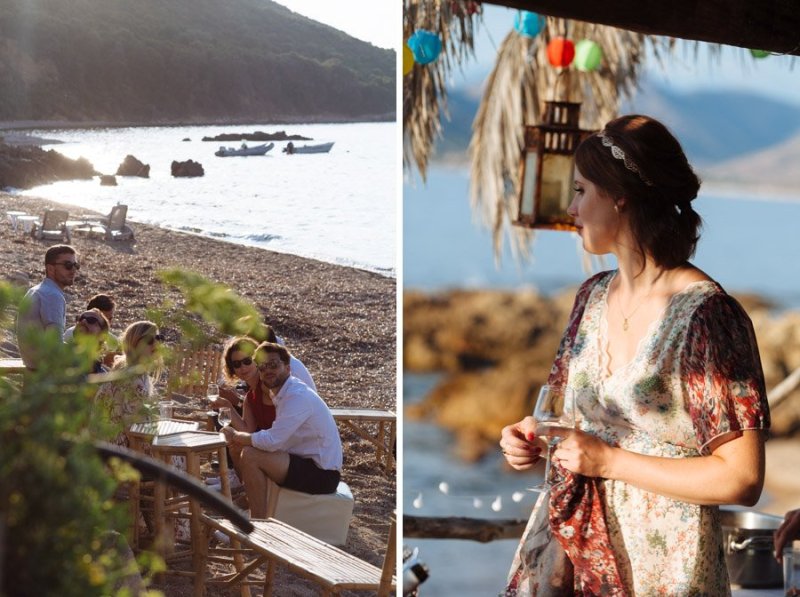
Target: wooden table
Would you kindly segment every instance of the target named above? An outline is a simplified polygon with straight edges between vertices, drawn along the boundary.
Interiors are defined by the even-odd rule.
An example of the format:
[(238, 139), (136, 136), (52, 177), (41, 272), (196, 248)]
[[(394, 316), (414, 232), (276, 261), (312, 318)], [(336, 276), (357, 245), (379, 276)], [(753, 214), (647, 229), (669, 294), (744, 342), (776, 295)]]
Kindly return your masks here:
[(391, 476), (394, 463), (394, 446), (396, 434), (396, 414), (391, 411), (374, 409), (344, 408), (330, 408), (334, 419), (353, 431), (362, 438), (376, 446), (376, 461), (384, 467), (387, 477)]
[(2, 358), (0, 361), (0, 376), (17, 373), (21, 373), (27, 370), (26, 369), (21, 358)]

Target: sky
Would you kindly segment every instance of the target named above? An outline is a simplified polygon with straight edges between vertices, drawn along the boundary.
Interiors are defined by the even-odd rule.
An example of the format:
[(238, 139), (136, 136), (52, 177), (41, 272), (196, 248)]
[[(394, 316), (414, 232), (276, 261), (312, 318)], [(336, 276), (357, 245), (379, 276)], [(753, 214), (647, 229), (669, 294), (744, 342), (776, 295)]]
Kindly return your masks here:
[[(712, 60), (708, 52), (709, 44), (700, 43), (698, 58), (694, 56), (694, 43), (683, 43), (667, 60), (664, 69), (653, 60), (647, 60), (646, 79), (663, 84), (674, 90), (681, 91), (733, 89), (753, 91), (800, 106), (800, 59), (786, 56), (773, 56), (760, 60), (754, 60), (747, 49), (724, 46), (721, 58)], [(457, 86), (461, 83), (471, 85), (482, 81), (492, 68), (497, 50), (512, 27), (516, 11), (508, 8), (483, 4), (483, 20), (476, 39), (476, 59), (464, 65), (464, 73), (455, 75), (451, 83)]]
[(333, 27), (361, 40), (369, 42), (378, 47), (395, 50), (400, 44), (401, 35), (402, 1), (393, 0), (274, 0), (279, 4), (286, 6), (292, 11)]

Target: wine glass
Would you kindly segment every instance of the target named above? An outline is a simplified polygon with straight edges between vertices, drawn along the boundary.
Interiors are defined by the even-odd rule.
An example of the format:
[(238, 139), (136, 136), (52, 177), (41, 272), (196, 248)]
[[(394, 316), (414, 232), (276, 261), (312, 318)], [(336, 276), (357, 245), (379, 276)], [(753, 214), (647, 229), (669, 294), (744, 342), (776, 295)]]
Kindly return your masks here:
[(230, 407), (222, 407), (219, 409), (218, 420), (219, 423), (223, 428), (231, 423), (231, 416)]
[[(547, 444), (547, 451), (545, 471), (542, 483), (528, 489), (543, 492), (549, 490), (552, 485), (550, 481), (551, 457), (552, 450), (561, 440), (566, 433), (575, 426), (575, 414), (574, 391), (564, 386), (548, 385), (543, 385), (540, 390), (534, 410), (533, 416), (537, 423), (537, 435), (546, 440)], [(547, 429), (547, 435), (541, 432)]]
[(207, 387), (207, 391), (206, 396), (210, 407), (213, 408), (214, 403), (219, 397), (219, 388), (218, 384), (214, 383), (210, 383)]

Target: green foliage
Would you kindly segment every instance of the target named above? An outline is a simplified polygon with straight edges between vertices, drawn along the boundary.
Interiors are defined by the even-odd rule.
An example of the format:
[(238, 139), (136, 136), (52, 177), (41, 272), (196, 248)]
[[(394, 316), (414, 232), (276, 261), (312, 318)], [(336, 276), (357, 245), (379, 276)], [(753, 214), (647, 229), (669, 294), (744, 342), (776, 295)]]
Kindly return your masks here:
[(99, 2), (95, 0), (5, 0), (0, 15), (0, 44), (4, 49), (4, 59), (0, 69), (0, 120), (93, 120), (153, 122), (231, 119), (280, 120), (325, 116), (344, 119), (395, 115), (395, 52), (378, 48), (296, 14), (277, 4), (262, 0), (238, 0), (232, 3), (215, 0), (123, 0)]
[[(0, 377), (0, 556), (0, 595), (57, 595), (61, 596), (128, 595), (125, 589), (114, 590), (123, 578), (138, 567), (126, 557), (122, 535), (129, 525), (127, 504), (119, 504), (112, 499), (118, 484), (136, 474), (130, 467), (113, 461), (104, 465), (92, 446), (93, 438), (107, 436), (110, 429), (91, 408), (95, 389), (85, 382), (85, 374), (97, 354), (93, 343), (63, 344), (56, 334), (39, 332), (36, 340), (45, 359), (37, 371), (24, 374), (24, 380)], [(185, 311), (178, 326), (195, 334), (194, 341), (202, 342), (209, 327), (221, 334), (249, 334), (262, 339), (265, 331), (255, 308), (224, 286), (208, 281), (198, 274), (174, 270), (160, 273), (164, 281), (181, 289), (185, 300)], [(0, 283), (0, 327), (9, 328), (22, 293), (5, 283)], [(152, 575), (163, 569), (163, 561), (147, 552), (138, 560), (139, 568)], [(163, 311), (153, 310), (150, 317), (158, 322), (167, 321)]]

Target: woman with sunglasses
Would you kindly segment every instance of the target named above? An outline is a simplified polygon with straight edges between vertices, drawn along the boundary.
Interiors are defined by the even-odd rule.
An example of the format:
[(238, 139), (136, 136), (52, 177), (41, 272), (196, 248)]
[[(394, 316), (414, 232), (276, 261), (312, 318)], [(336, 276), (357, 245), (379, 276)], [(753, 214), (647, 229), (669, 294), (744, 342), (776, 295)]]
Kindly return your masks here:
[(125, 371), (127, 375), (118, 380), (104, 384), (98, 392), (96, 403), (103, 409), (116, 432), (116, 444), (123, 446), (129, 446), (125, 431), (131, 424), (148, 419), (153, 405), (154, 381), (160, 373), (160, 360), (157, 353), (158, 344), (163, 338), (159, 333), (156, 324), (148, 321), (139, 321), (128, 326), (123, 335), (122, 342), (123, 354), (116, 358), (112, 370), (117, 371)]
[[(104, 345), (109, 333), (109, 325), (108, 321), (102, 312), (95, 307), (84, 312), (78, 317), (69, 341), (73, 343), (77, 346), (85, 346), (91, 349), (97, 357), (92, 364), (89, 373), (102, 373), (107, 371), (107, 368), (103, 365), (102, 352)], [(93, 341), (88, 340), (90, 337)], [(92, 341), (96, 344), (92, 345)]]

